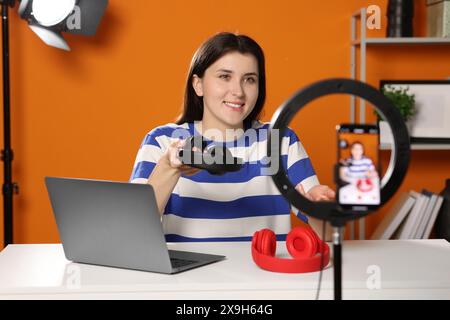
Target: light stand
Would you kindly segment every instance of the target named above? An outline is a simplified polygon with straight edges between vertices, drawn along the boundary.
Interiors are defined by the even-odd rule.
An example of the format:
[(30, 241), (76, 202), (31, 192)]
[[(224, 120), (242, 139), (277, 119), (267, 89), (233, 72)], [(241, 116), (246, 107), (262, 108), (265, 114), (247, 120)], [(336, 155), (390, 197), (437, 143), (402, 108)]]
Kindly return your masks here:
[[(16, 0), (0, 0), (2, 11), (2, 38), (3, 84), (4, 142), (4, 148), (1, 152), (1, 159), (4, 163), (4, 181), (2, 190), (4, 205), (4, 247), (13, 243), (13, 195), (18, 194), (19, 188), (17, 183), (12, 182), (12, 171), (13, 151), (11, 147), (10, 91), (9, 26), (9, 7), (14, 7)], [(77, 34), (90, 36), (95, 34), (99, 24), (108, 4), (108, 0), (76, 0), (75, 2), (80, 10), (80, 25), (72, 29), (66, 28), (65, 23), (68, 16), (56, 24), (43, 27), (33, 16), (32, 7), (35, 0), (20, 0), (19, 13), (21, 18), (27, 20), (33, 31), (47, 44), (62, 49), (69, 50), (68, 46), (60, 34), (62, 32), (67, 32)], [(39, 1), (41, 5), (46, 3)]]
[[(271, 163), (283, 163), (281, 151), (282, 140), (285, 131), (297, 112), (306, 105), (316, 99), (329, 94), (344, 94), (353, 95), (366, 100), (371, 103), (388, 123), (392, 131), (394, 143), (392, 149), (390, 163), (381, 182), (381, 200), (378, 209), (387, 202), (397, 191), (406, 175), (410, 158), (410, 141), (408, 131), (400, 113), (380, 91), (362, 82), (349, 79), (327, 79), (308, 86), (298, 91), (276, 110), (272, 118), (267, 143), (268, 154), (271, 159)], [(296, 190), (283, 166), (279, 165), (276, 173), (272, 175), (273, 181), (282, 195), (296, 208), (307, 214), (320, 220), (330, 221), (333, 229), (334, 296), (336, 300), (342, 300), (342, 252), (343, 228), (346, 222), (364, 217), (371, 212), (368, 207), (365, 211), (352, 212), (341, 207), (338, 203), (329, 201), (323, 202), (312, 202)]]
[(8, 6), (14, 6), (14, 0), (1, 0), (2, 12), (2, 50), (3, 72), (3, 87), (4, 139), (4, 148), (1, 152), (1, 159), (4, 163), (4, 180), (2, 188), (4, 207), (4, 247), (13, 242), (13, 194), (18, 194), (18, 185), (12, 182), (12, 169), (13, 151), (11, 148), (11, 131), (10, 108), (10, 77), (9, 44), (9, 18), (8, 14), (9, 10)]

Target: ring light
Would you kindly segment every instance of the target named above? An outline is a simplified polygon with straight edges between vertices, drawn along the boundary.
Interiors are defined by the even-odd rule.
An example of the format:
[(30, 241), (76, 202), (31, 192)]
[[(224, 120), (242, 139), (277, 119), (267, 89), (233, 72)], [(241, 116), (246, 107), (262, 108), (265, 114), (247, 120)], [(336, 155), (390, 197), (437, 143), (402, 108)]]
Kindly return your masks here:
[[(408, 132), (400, 113), (382, 93), (371, 86), (356, 80), (338, 78), (325, 80), (314, 83), (298, 91), (279, 107), (272, 117), (267, 145), (270, 157), (279, 157), (279, 163), (283, 163), (280, 150), (281, 142), (284, 132), (297, 112), (307, 104), (320, 97), (331, 94), (348, 94), (357, 96), (370, 102), (388, 123), (392, 130), (394, 141), (389, 166), (381, 182), (381, 198), (380, 207), (392, 197), (401, 184), (406, 174), (410, 158), (410, 144)], [(356, 212), (344, 211), (337, 202), (314, 202), (301, 195), (291, 183), (284, 168), (281, 164), (276, 172), (272, 177), (277, 187), (283, 196), (298, 209), (313, 217), (323, 220), (329, 220), (334, 226), (342, 226), (347, 221), (357, 219), (367, 215), (369, 211)], [(279, 141), (272, 146), (271, 140), (275, 129), (279, 130), (278, 137)]]

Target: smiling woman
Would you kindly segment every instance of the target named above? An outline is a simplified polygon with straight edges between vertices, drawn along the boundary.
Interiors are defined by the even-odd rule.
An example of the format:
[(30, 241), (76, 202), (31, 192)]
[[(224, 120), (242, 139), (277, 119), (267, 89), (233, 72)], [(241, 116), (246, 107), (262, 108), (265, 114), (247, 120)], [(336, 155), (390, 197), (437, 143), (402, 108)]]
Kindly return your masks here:
[[(236, 35), (229, 33), (220, 33), (207, 41), (198, 49), (193, 58), (188, 75), (186, 87), (183, 112), (176, 123), (190, 122), (204, 120), (204, 109), (214, 107), (214, 102), (209, 99), (232, 99), (228, 102), (240, 104), (247, 100), (246, 110), (251, 112), (240, 116), (240, 120), (247, 126), (260, 115), (265, 101), (266, 95), (265, 60), (263, 51), (254, 40), (244, 35)], [(222, 97), (210, 97), (209, 92), (216, 95), (222, 93)], [(224, 91), (229, 89), (228, 97), (223, 97)], [(219, 100), (221, 105), (226, 100)], [(212, 81), (216, 79), (222, 81)]]
[(247, 53), (243, 54), (239, 52), (230, 52), (219, 59), (208, 68), (202, 78), (195, 74), (193, 76), (193, 86), (197, 96), (203, 98), (203, 108), (202, 127), (204, 131), (213, 128), (222, 132), (225, 138), (227, 129), (241, 129), (243, 122), (254, 108), (258, 97), (258, 66), (256, 58), (252, 55)]
[[(146, 135), (137, 156), (130, 181), (136, 183), (150, 183), (154, 188), (167, 241), (250, 241), (255, 231), (265, 228), (274, 230), (279, 240), (284, 240), (291, 227), (290, 213), (293, 209), (305, 223), (309, 220), (289, 204), (278, 191), (270, 175), (265, 174), (267, 150), (267, 131), (270, 123), (262, 123), (258, 120), (265, 101), (265, 72), (263, 51), (255, 41), (247, 36), (228, 33), (221, 33), (207, 40), (195, 53), (188, 75), (183, 112), (177, 122), (155, 128)], [(281, 148), (283, 163), (291, 180), (295, 182), (297, 190), (313, 200), (324, 200), (334, 197), (334, 193), (330, 188), (320, 185), (308, 156), (293, 130), (285, 130)], [(226, 146), (233, 156), (242, 158), (244, 162), (240, 170), (219, 176), (182, 164), (177, 155), (184, 142), (177, 139), (203, 135), (207, 148), (213, 146)]]

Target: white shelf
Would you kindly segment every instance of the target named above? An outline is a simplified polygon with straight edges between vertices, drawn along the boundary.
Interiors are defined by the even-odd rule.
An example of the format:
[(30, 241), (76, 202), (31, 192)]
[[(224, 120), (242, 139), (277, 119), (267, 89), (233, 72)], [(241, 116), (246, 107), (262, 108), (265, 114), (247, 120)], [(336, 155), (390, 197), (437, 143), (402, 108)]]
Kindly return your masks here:
[[(446, 45), (450, 44), (450, 38), (443, 38), (421, 37), (406, 37), (404, 38), (365, 38), (363, 42), (367, 45)], [(361, 43), (361, 39), (359, 39), (352, 41), (352, 46), (359, 46)]]
[[(421, 144), (417, 143), (419, 144), (411, 144), (411, 150), (450, 150), (450, 144)], [(390, 144), (380, 144), (380, 150), (390, 150), (392, 149), (392, 145)]]
[[(353, 14), (351, 18), (350, 59), (350, 71), (351, 79), (359, 80), (366, 83), (366, 55), (368, 48), (396, 46), (434, 46), (450, 45), (450, 38), (434, 37), (373, 38), (367, 38), (366, 28), (367, 22), (366, 8), (362, 8)], [(411, 150), (450, 150), (450, 144), (418, 144), (411, 144)], [(353, 123), (357, 122), (356, 115), (356, 97), (350, 96), (350, 121)], [(359, 123), (365, 123), (366, 117), (365, 103), (364, 99), (360, 99), (359, 108)], [(359, 239), (365, 239), (365, 218), (359, 219)], [(353, 222), (349, 224), (350, 228), (350, 239), (354, 239), (355, 227)], [(391, 150), (391, 145), (380, 145), (380, 150)], [(359, 69), (359, 79), (357, 75), (357, 69)], [(359, 52), (359, 61), (356, 57)]]

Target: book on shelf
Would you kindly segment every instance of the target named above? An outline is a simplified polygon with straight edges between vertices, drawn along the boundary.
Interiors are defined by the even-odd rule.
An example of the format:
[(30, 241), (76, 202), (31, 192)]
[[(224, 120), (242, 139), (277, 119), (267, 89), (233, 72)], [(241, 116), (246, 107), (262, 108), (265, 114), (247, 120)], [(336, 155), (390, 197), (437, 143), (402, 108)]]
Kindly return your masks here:
[(442, 207), (443, 202), (445, 198), (441, 195), (437, 195), (437, 198), (436, 203), (433, 209), (426, 227), (422, 237), (422, 239), (428, 239), (431, 233), (431, 231), (436, 221), (436, 219)]
[(416, 200), (415, 196), (407, 192), (403, 192), (398, 199), (393, 205), (378, 226), (374, 232), (371, 237), (372, 240), (386, 240), (391, 238), (412, 209)]
[(424, 189), (421, 193), (415, 191), (403, 192), (389, 210), (377, 227), (371, 237), (372, 240), (393, 239), (428, 239), (443, 203), (443, 196), (436, 194)]
[(437, 199), (437, 195), (427, 190), (423, 190), (422, 193), (428, 196), (429, 200), (420, 217), (419, 223), (418, 223), (416, 231), (413, 237), (411, 238), (416, 239), (422, 239), (424, 232), (430, 217), (432, 211)]
[(417, 224), (419, 223), (421, 215), (423, 212), (429, 200), (429, 198), (426, 194), (420, 193), (413, 191), (410, 192), (416, 197), (416, 201), (410, 213), (404, 222), (400, 227), (396, 235), (396, 239), (412, 239), (414, 236), (417, 228)]

